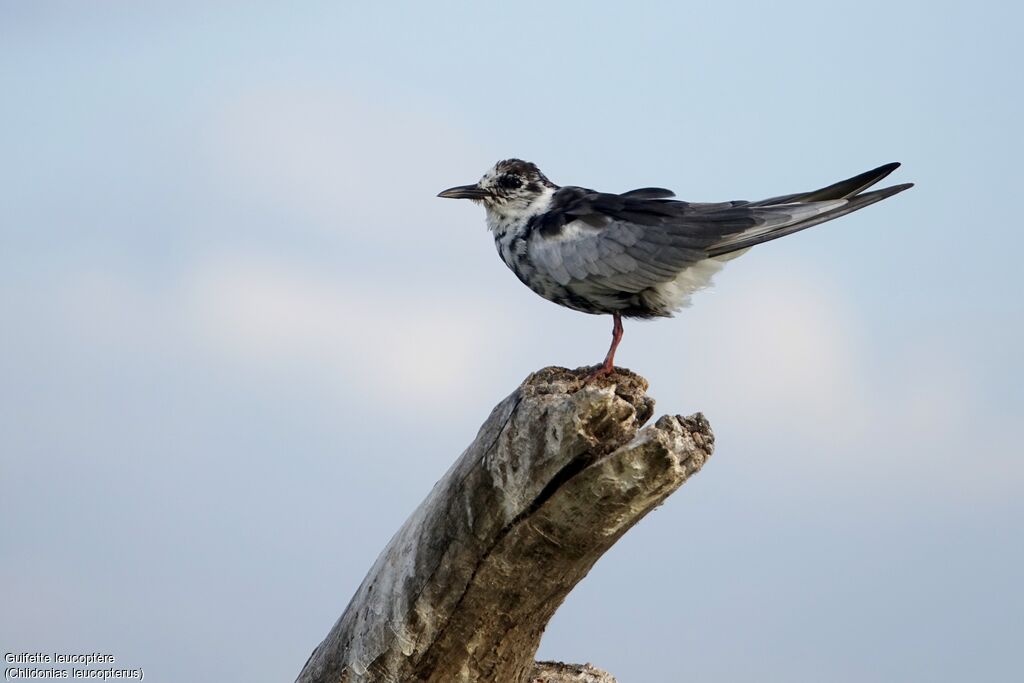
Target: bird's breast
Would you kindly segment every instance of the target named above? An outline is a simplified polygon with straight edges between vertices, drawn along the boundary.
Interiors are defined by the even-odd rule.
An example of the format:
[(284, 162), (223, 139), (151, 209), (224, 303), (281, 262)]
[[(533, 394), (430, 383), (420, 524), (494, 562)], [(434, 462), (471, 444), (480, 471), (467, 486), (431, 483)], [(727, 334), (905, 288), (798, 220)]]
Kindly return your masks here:
[(502, 260), (524, 284), (533, 288), (533, 283), (537, 281), (540, 276), (537, 269), (529, 258), (526, 240), (524, 236), (509, 231), (501, 235), (495, 235), (495, 242), (499, 255)]
[(605, 307), (555, 280), (536, 265), (530, 257), (528, 245), (528, 233), (524, 232), (516, 234), (510, 232), (500, 236), (495, 235), (495, 241), (500, 257), (509, 268), (524, 284), (541, 297), (562, 306), (586, 313), (597, 314), (611, 312)]

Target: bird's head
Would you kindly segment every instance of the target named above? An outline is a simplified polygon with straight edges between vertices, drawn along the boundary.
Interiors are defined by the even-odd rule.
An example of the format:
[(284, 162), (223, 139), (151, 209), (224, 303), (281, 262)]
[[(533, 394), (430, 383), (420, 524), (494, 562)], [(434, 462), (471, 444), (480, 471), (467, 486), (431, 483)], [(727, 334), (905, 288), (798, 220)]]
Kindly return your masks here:
[(497, 162), (476, 184), (453, 187), (439, 193), (439, 197), (469, 199), (483, 204), (489, 214), (507, 220), (513, 220), (533, 213), (540, 208), (540, 204), (546, 202), (557, 188), (538, 168), (535, 164), (517, 159), (508, 159)]

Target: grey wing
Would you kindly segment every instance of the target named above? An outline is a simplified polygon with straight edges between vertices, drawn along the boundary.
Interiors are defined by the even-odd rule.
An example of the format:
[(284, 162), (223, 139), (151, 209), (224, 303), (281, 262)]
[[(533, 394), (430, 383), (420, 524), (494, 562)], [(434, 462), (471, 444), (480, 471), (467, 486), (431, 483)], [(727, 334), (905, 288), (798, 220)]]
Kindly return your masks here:
[(600, 193), (577, 187), (564, 187), (557, 191), (547, 212), (534, 221), (528, 245), (529, 255), (535, 266), (558, 283), (578, 291), (637, 293), (676, 278), (681, 272), (705, 259), (721, 257), (852, 212), (910, 187), (906, 184), (868, 193), (857, 194), (890, 173), (896, 166), (890, 164), (816, 191), (756, 202), (737, 201), (711, 204), (696, 204), (665, 199), (672, 193), (653, 187), (620, 195)]
[[(550, 224), (533, 230), (528, 243), (528, 254), (536, 267), (559, 284), (578, 291), (637, 293), (674, 279), (684, 270), (727, 249), (734, 243), (741, 250), (745, 242), (797, 223), (810, 220), (842, 207), (844, 200), (774, 207), (738, 207), (731, 204), (693, 206), (682, 202), (661, 202), (645, 207), (627, 201), (621, 210), (590, 208), (585, 214), (578, 209), (566, 214), (557, 230)], [(594, 195), (593, 199), (607, 203), (606, 196)]]

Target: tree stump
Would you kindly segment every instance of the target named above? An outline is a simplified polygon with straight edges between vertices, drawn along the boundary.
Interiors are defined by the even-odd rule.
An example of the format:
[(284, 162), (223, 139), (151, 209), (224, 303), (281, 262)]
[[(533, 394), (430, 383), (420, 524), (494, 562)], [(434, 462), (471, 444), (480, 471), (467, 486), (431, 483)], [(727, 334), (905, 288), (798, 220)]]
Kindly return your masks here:
[(608, 683), (613, 677), (590, 666), (533, 662), (545, 626), (567, 594), (617, 539), (700, 469), (713, 451), (713, 435), (704, 416), (664, 416), (645, 428), (655, 402), (646, 395), (647, 380), (623, 369), (587, 384), (585, 369), (546, 368), (530, 375), (519, 388), (494, 408), (475, 439), (388, 544), (323, 642), (312, 652), (296, 683), (456, 682), (535, 683)]

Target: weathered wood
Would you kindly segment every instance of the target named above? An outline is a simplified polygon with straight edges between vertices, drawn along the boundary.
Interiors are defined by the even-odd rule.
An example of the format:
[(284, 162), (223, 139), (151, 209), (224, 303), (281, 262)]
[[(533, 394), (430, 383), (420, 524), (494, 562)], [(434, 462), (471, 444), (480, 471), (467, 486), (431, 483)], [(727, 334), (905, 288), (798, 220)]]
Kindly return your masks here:
[(644, 379), (623, 369), (588, 385), (583, 382), (585, 372), (550, 367), (533, 374), (493, 410), (472, 444), (442, 478), (383, 551), (326, 639), (312, 652), (296, 683), (444, 682), (613, 681), (605, 672), (547, 664), (534, 666), (533, 658), (546, 624), (571, 589), (618, 538), (699, 470), (712, 452), (713, 436), (703, 416), (666, 416), (641, 429), (654, 410)]
[(534, 667), (529, 679), (529, 683), (617, 683), (616, 679), (608, 673), (594, 667), (589, 664), (567, 664), (555, 662), (537, 662)]

